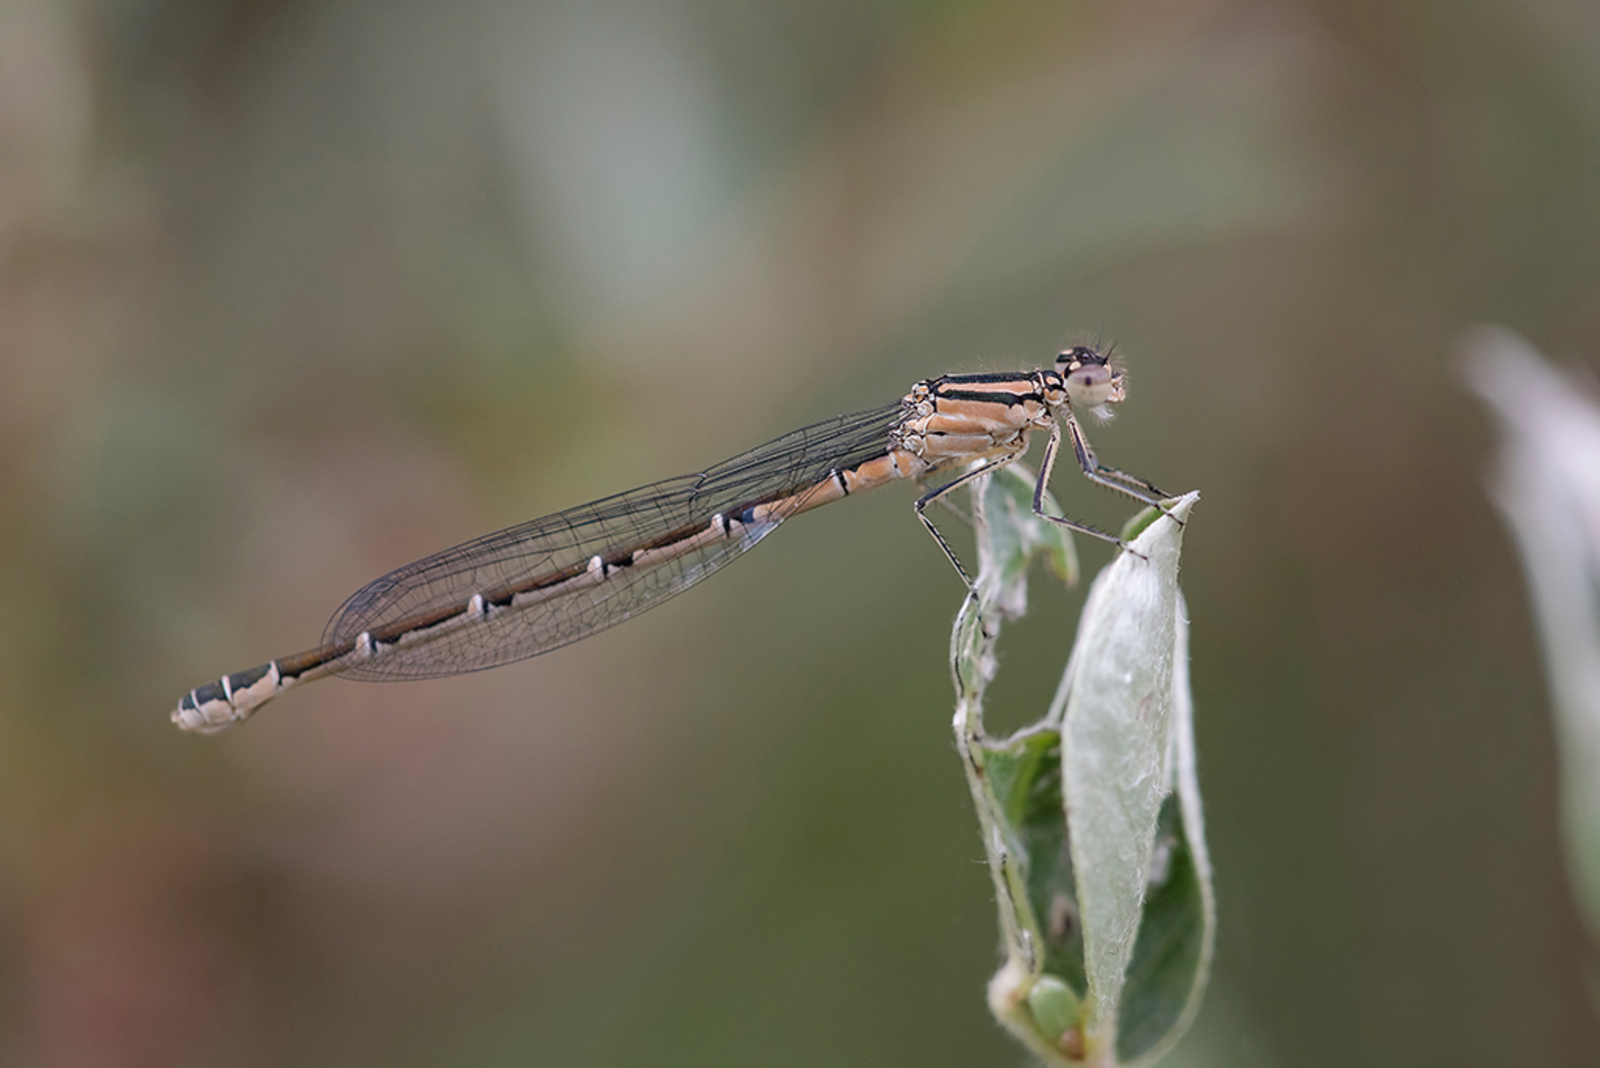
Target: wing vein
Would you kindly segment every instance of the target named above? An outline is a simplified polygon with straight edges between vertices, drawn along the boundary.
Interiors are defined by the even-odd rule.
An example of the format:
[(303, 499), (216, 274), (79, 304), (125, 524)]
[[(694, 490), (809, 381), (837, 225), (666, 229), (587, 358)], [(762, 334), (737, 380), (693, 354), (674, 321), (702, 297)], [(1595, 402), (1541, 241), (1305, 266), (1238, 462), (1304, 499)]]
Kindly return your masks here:
[[(485, 669), (569, 645), (658, 605), (737, 558), (777, 527), (782, 516), (729, 528), (728, 536), (709, 536), (714, 516), (799, 494), (827, 479), (834, 469), (852, 467), (887, 451), (889, 431), (901, 420), (900, 402), (806, 426), (702, 471), (670, 478), (518, 525), (454, 546), (388, 573), (352, 594), (324, 628), (323, 647), (354, 646), (363, 633), (378, 643), (367, 658), (345, 657), (336, 670), (345, 677), (364, 680), (399, 680), (438, 677)], [(483, 612), (476, 611), (473, 595), (480, 595)]]

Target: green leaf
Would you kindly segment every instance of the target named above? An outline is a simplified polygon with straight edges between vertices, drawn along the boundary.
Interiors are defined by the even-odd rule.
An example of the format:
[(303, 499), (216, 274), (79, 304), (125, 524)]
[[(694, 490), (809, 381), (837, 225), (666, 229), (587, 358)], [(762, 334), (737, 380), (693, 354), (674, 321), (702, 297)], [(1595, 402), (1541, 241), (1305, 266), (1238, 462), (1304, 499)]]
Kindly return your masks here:
[[(1036, 475), (1022, 464), (1013, 464), (980, 481), (981, 490), (974, 493), (976, 526), (981, 530), (978, 540), (979, 576), (976, 584), (983, 604), (1009, 618), (1020, 618), (1027, 610), (1027, 571), (1033, 559), (1042, 556), (1051, 573), (1069, 586), (1077, 584), (1078, 562), (1072, 537), (1067, 528), (1034, 515), (1032, 504)], [(1042, 501), (1047, 513), (1059, 514), (1059, 508), (1048, 492)]]
[(1000, 807), (1003, 823), (1015, 845), (1016, 864), (1022, 874), (1026, 903), (1041, 933), (1042, 971), (1066, 981), (1081, 1000), (1086, 991), (1082, 943), (1071, 857), (1062, 810), (1060, 733), (1050, 728), (1037, 728), (1020, 733), (1003, 742), (985, 742), (984, 757), (991, 787)]
[(1152, 508), (1130, 552), (1122, 554), (1095, 582), (1056, 702), (1039, 724), (1002, 740), (990, 739), (982, 728), (982, 699), (998, 665), (994, 652), (1002, 622), (1026, 610), (1026, 569), (1033, 555), (1052, 554), (1069, 574), (1076, 564), (1063, 528), (1032, 514), (1032, 479), (1024, 476), (975, 485), (973, 517), (978, 536), (979, 576), (952, 633), (952, 662), (957, 691), (956, 732), (978, 813), (996, 892), (1005, 962), (990, 985), (990, 1005), (997, 1018), (1049, 1064), (1149, 1064), (1169, 1047), (1192, 1020), (1210, 961), (1214, 913), (1194, 766), (1186, 629), (1176, 582), (1181, 525), (1197, 498), (1193, 495), (1173, 501), (1171, 519)]
[(1153, 877), (1148, 889), (1133, 956), (1126, 973), (1122, 1012), (1117, 1035), (1117, 1058), (1123, 1063), (1131, 1063), (1156, 1050), (1181, 1020), (1207, 947), (1208, 907), (1193, 853), (1184, 834), (1177, 795), (1169, 794), (1163, 803), (1157, 834)]

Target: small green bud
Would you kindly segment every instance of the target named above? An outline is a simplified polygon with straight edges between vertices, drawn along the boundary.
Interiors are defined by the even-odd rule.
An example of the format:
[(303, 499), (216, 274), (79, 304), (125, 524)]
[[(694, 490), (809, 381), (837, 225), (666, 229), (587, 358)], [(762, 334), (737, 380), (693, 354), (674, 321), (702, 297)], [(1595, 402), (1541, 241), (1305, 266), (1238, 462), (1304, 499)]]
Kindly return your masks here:
[(1044, 1038), (1070, 1057), (1081, 1057), (1083, 1050), (1083, 1008), (1081, 999), (1068, 983), (1052, 975), (1043, 974), (1033, 983), (1028, 994), (1028, 1006), (1036, 1027)]

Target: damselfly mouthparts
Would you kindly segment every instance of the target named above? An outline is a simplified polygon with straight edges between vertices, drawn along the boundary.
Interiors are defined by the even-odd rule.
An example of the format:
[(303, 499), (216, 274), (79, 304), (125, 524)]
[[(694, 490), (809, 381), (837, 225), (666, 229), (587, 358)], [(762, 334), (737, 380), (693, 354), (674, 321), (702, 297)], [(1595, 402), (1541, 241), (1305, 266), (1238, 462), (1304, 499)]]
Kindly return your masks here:
[[(615, 625), (684, 590), (746, 551), (791, 516), (903, 478), (925, 490), (915, 503), (916, 514), (966, 581), (966, 571), (924, 510), (951, 491), (1022, 456), (1034, 429), (1050, 432), (1032, 501), (1036, 514), (1124, 548), (1119, 538), (1082, 523), (1043, 512), (1043, 496), (1064, 435), (1085, 477), (1156, 508), (1166, 496), (1151, 483), (1099, 463), (1074, 412), (1106, 412), (1125, 397), (1124, 375), (1093, 347), (1077, 346), (1062, 352), (1052, 368), (1029, 372), (953, 374), (919, 382), (898, 402), (804, 427), (699, 473), (680, 476), (509, 528), (419, 560), (373, 581), (349, 598), (328, 623), (319, 647), (202, 685), (183, 698), (171, 718), (182, 728), (209, 734), (227, 728), (289, 686), (328, 675), (368, 681), (434, 678), (484, 669), (557, 649)], [(929, 490), (927, 480), (953, 471), (955, 478)]]

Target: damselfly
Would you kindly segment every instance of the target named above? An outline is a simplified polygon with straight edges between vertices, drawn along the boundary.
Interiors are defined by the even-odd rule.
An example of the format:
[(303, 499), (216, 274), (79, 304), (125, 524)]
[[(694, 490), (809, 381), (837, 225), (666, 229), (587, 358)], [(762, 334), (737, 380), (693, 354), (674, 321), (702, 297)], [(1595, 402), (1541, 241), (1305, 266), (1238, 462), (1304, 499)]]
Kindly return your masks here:
[[(925, 511), (930, 504), (1024, 454), (1032, 430), (1049, 430), (1033, 499), (1036, 514), (1124, 549), (1121, 539), (1083, 523), (1043, 512), (1043, 497), (1063, 437), (1069, 440), (1078, 464), (1088, 479), (1158, 509), (1165, 495), (1151, 483), (1099, 463), (1074, 412), (1105, 414), (1125, 397), (1125, 376), (1097, 348), (1078, 346), (1063, 351), (1052, 368), (1029, 372), (953, 374), (923, 381), (895, 403), (804, 427), (699, 473), (673, 478), (490, 534), (392, 571), (353, 594), (334, 615), (316, 648), (218, 679), (182, 698), (171, 719), (184, 729), (211, 734), (247, 717), (262, 704), (289, 686), (331, 674), (363, 681), (424, 679), (485, 669), (557, 649), (620, 623), (686, 589), (745, 552), (789, 518), (820, 505), (907, 478), (923, 489), (914, 511), (965, 581), (967, 572)], [(948, 472), (955, 477), (931, 489), (927, 481)]]

